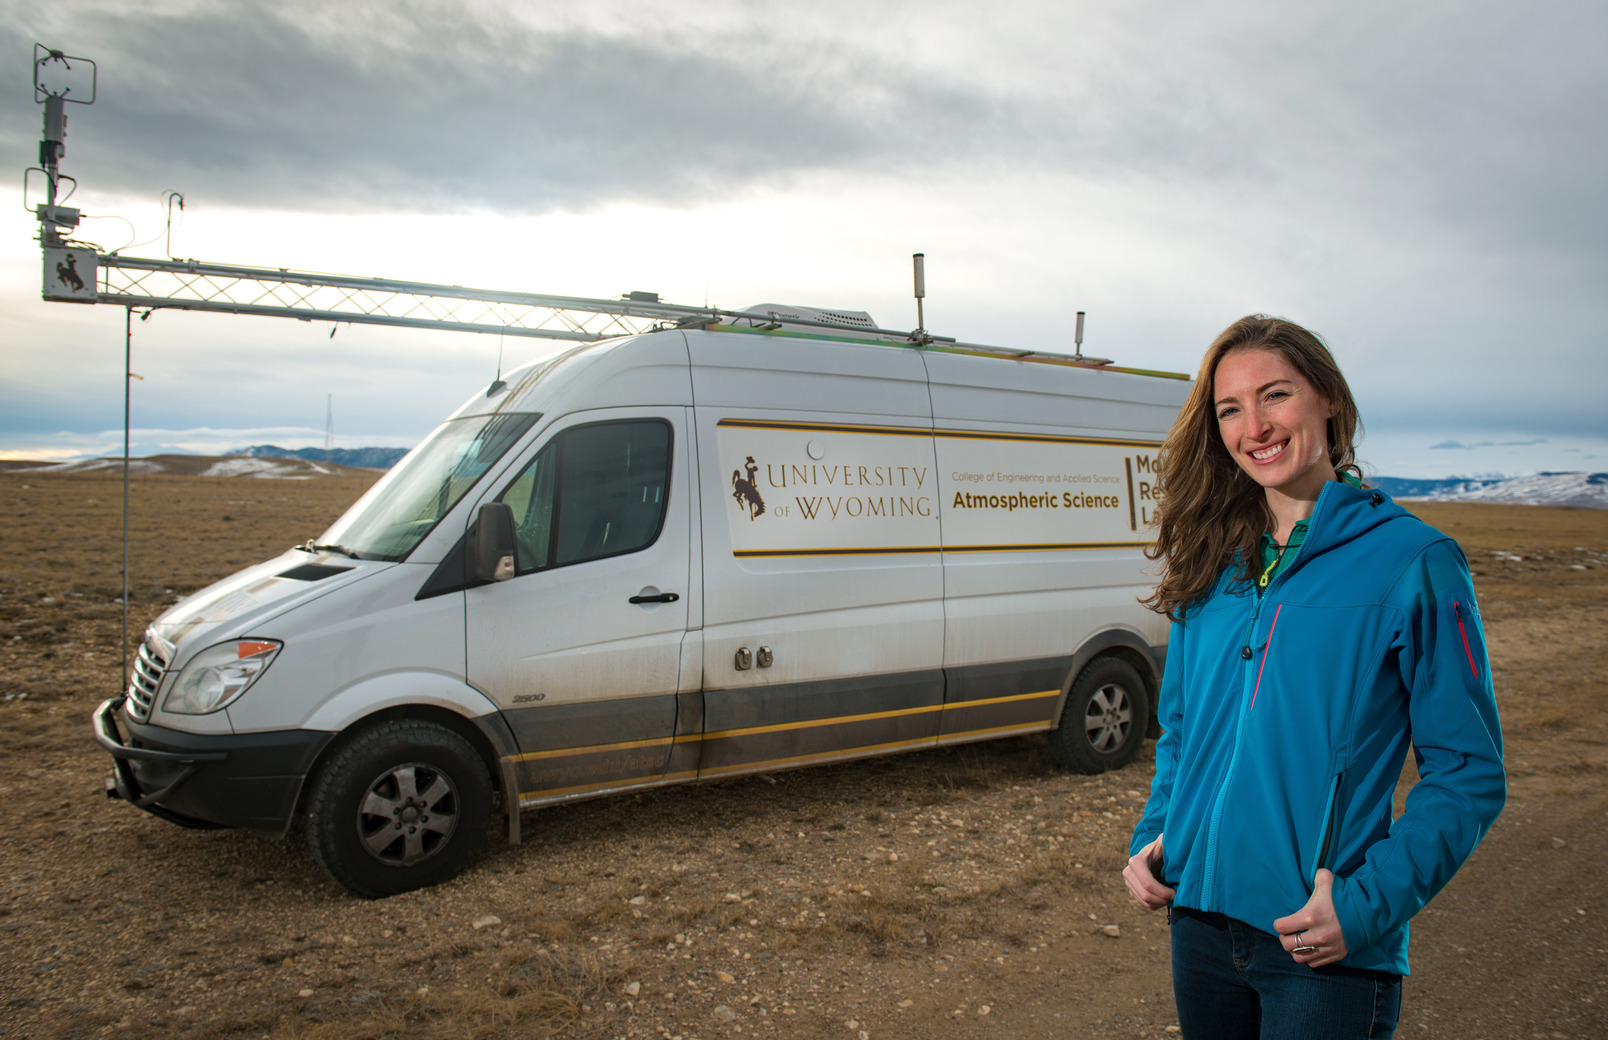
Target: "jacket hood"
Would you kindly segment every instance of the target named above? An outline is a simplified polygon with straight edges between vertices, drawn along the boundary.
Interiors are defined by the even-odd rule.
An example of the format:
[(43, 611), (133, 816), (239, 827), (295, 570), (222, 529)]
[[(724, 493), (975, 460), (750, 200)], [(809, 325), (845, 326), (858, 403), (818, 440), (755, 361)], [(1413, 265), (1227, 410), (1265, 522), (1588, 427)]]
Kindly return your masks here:
[(1324, 485), (1308, 525), (1307, 534), (1295, 562), (1297, 568), (1306, 560), (1344, 546), (1384, 523), (1403, 518), (1417, 520), (1412, 515), (1383, 492), (1372, 488), (1358, 488), (1346, 483), (1331, 481)]

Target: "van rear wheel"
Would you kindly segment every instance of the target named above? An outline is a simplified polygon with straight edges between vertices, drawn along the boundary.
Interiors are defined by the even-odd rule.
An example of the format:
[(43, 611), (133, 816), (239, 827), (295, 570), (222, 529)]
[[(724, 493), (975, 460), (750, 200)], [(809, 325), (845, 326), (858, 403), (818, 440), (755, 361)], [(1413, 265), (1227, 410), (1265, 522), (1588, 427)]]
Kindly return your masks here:
[(1132, 665), (1113, 657), (1100, 657), (1086, 666), (1073, 683), (1057, 729), (1049, 733), (1049, 746), (1057, 764), (1079, 773), (1094, 774), (1123, 767), (1136, 757), (1148, 726), (1149, 699), (1146, 685)]
[(418, 720), (388, 720), (372, 726), (338, 750), (318, 773), (309, 792), (307, 834), (316, 857), (333, 879), (357, 897), (378, 898), (444, 882), (462, 872), (482, 846), (490, 823), (492, 784), (483, 759), (463, 737), (439, 724)]

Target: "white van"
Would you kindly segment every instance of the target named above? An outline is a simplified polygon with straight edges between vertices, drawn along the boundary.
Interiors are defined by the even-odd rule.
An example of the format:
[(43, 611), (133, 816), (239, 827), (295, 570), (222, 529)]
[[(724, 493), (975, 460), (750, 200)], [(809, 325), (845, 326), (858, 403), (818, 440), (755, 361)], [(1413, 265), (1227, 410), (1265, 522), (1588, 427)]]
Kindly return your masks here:
[(1080, 362), (1062, 355), (904, 341), (889, 335), (775, 322), (756, 327), (707, 324), (591, 343), (517, 370), (465, 403), (316, 540), (211, 586), (168, 610), (146, 633), (127, 693), (96, 711), (96, 738), (115, 758), (109, 792), (175, 823), (284, 833), (302, 818), (319, 861), (350, 892), (372, 898), (440, 882), (460, 872), (479, 850), (498, 803), (517, 842), (520, 809), (640, 788), (1045, 731), (1058, 762), (1089, 773), (1127, 764), (1145, 736), (1165, 653), (1166, 623), (1136, 602), (1148, 589), (1144, 556), (1158, 447), (1189, 387), (1185, 377)]

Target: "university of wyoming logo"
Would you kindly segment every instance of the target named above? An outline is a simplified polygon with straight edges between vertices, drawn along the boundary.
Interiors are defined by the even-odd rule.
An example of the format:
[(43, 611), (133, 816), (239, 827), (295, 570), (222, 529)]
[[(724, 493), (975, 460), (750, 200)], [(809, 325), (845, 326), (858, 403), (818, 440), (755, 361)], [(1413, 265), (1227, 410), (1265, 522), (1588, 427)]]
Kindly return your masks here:
[(57, 263), (56, 268), (59, 282), (64, 286), (70, 286), (77, 292), (84, 292), (85, 284), (76, 269), (76, 257), (68, 252), (65, 263)]
[(742, 471), (734, 470), (732, 476), (733, 496), (739, 506), (747, 509), (751, 521), (765, 512), (765, 504), (758, 490), (755, 480), (758, 468), (753, 456), (746, 456), (746, 478), (742, 475)]

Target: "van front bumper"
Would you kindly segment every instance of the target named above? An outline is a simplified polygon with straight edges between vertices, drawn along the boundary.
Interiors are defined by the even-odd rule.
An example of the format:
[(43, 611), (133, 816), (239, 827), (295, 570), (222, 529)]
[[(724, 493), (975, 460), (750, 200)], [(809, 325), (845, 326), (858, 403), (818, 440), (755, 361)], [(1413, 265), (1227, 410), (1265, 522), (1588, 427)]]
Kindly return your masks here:
[(94, 739), (113, 756), (113, 772), (106, 782), (106, 796), (124, 800), (170, 822), (193, 828), (239, 827), (284, 834), (289, 828), (300, 788), (318, 756), (334, 734), (325, 731), (295, 730), (229, 735), (192, 734), (136, 721), (119, 712), (126, 698), (119, 696), (103, 702), (93, 716)]

